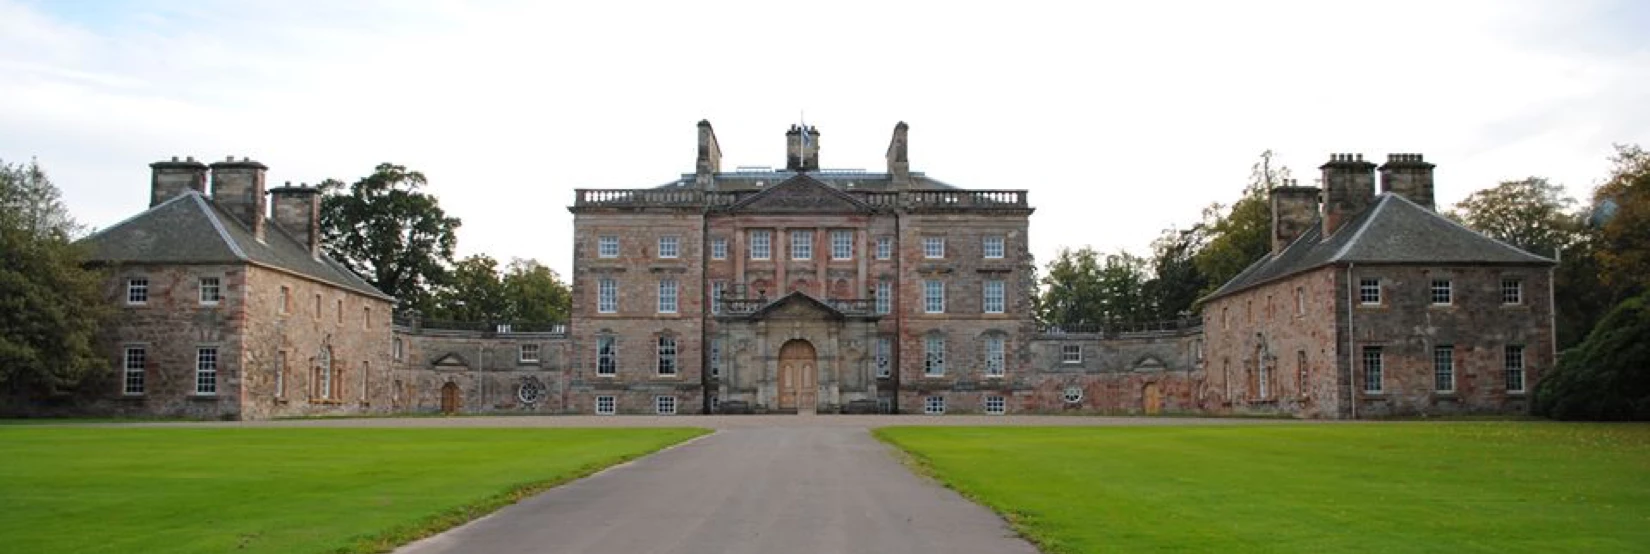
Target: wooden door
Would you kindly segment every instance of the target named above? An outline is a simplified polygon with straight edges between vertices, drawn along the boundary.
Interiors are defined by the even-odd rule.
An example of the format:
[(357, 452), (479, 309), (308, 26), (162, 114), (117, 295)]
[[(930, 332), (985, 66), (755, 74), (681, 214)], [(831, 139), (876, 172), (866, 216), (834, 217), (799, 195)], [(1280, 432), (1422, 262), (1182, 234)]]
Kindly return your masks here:
[(815, 409), (817, 398), (815, 383), (815, 350), (811, 344), (803, 340), (793, 340), (784, 344), (780, 350), (778, 380), (778, 409), (783, 410), (795, 410), (799, 413), (812, 413)]
[(1156, 383), (1149, 383), (1145, 385), (1143, 392), (1144, 402), (1144, 410), (1147, 415), (1158, 415), (1162, 409), (1162, 399), (1160, 389)]
[(441, 388), (441, 411), (445, 414), (453, 414), (457, 413), (461, 406), (461, 392), (458, 386), (454, 383), (448, 382)]

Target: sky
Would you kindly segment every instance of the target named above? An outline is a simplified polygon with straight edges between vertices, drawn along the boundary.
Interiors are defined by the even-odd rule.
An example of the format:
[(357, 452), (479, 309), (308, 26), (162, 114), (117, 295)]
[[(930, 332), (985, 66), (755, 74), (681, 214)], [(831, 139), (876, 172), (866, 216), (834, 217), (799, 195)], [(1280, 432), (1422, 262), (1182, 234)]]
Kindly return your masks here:
[(269, 165), (268, 184), (356, 180), (384, 161), (424, 172), (447, 214), (462, 218), (458, 253), (536, 259), (568, 276), (575, 188), (651, 188), (694, 170), (696, 121), (711, 121), (723, 150), (723, 166), (784, 166), (784, 130), (801, 119), (819, 128), (822, 167), (879, 170), (895, 122), (909, 123), (911, 169), (964, 188), (1030, 190), (1032, 254), (1043, 264), (1065, 247), (1144, 253), (1164, 228), (1192, 225), (1207, 204), (1234, 201), (1264, 150), (1307, 186), (1332, 152), (1355, 152), (1379, 163), (1390, 152), (1419, 152), (1436, 165), (1438, 202), (1446, 206), (1502, 180), (1544, 175), (1584, 198), (1607, 174), (1612, 144), (1650, 142), (1650, 2), (1623, 0), (1124, 2), (581, 2), (90, 0), (0, 0), (0, 161), (39, 159), (79, 221), (94, 228), (114, 224), (148, 207), (149, 163), (181, 155), (209, 161), (243, 155)]

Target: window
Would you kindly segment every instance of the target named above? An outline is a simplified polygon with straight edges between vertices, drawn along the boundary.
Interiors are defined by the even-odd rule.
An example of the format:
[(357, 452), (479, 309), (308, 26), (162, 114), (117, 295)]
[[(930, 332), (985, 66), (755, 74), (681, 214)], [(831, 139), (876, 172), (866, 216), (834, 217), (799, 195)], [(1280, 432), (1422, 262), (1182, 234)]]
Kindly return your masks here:
[(364, 329), (371, 329), (371, 307), (363, 307), (362, 314), (363, 312), (363, 316), (362, 320)]
[(923, 237), (923, 250), (924, 258), (933, 259), (940, 259), (945, 257), (945, 239), (942, 237)]
[(885, 236), (877, 237), (876, 246), (876, 259), (881, 260), (888, 260), (892, 258), (893, 248), (893, 242), (892, 237)]
[(200, 395), (215, 395), (217, 391), (217, 376), (218, 352), (215, 347), (205, 347), (197, 349), (197, 364), (195, 378), (195, 394)]
[(1433, 354), (1435, 385), (1435, 391), (1445, 393), (1454, 391), (1453, 346), (1435, 346)]
[(317, 376), (315, 388), (316, 396), (322, 399), (329, 399), (332, 395), (332, 389), (333, 367), (330, 347), (323, 347), (317, 355), (315, 369)]
[(713, 281), (711, 289), (711, 305), (710, 310), (713, 315), (721, 313), (721, 307), (722, 293), (726, 283), (722, 281)]
[(926, 396), (924, 403), (924, 413), (930, 415), (941, 415), (945, 413), (945, 398), (942, 396)]
[(796, 260), (811, 260), (813, 248), (813, 231), (809, 230), (793, 230), (790, 234), (790, 249), (791, 259)]
[(597, 337), (597, 355), (596, 372), (598, 376), (612, 377), (616, 375), (617, 364), (616, 347), (616, 337), (609, 335)]
[(1507, 392), (1518, 393), (1524, 392), (1524, 347), (1520, 345), (1506, 345), (1504, 351), (1504, 369)]
[(1069, 386), (1064, 389), (1062, 396), (1063, 401), (1068, 404), (1077, 404), (1083, 401), (1084, 393), (1083, 388), (1076, 386)]
[(1304, 397), (1308, 396), (1308, 391), (1310, 387), (1308, 370), (1307, 365), (1307, 355), (1305, 350), (1297, 350), (1297, 380), (1298, 378), (1297, 388), (1300, 396)]
[(877, 378), (887, 378), (891, 376), (891, 358), (892, 342), (890, 338), (886, 337), (878, 337), (875, 346), (875, 370)]
[(617, 313), (617, 288), (616, 281), (611, 278), (603, 278), (598, 281), (598, 313)]
[(722, 340), (718, 338), (711, 340), (709, 352), (709, 376), (712, 378), (720, 378), (721, 354), (721, 346)]
[(219, 277), (201, 277), (198, 285), (199, 301), (201, 305), (214, 305), (218, 304), (221, 299), (221, 282)]
[(145, 393), (145, 379), (146, 349), (142, 347), (125, 347), (123, 359), (124, 377), (123, 393), (127, 395), (141, 395)]
[(595, 397), (595, 413), (598, 415), (612, 415), (616, 413), (616, 397), (605, 395)]
[(1270, 378), (1271, 368), (1264, 359), (1257, 360), (1258, 372), (1257, 384), (1258, 386), (1258, 398), (1264, 400), (1270, 398)]
[(892, 296), (892, 283), (888, 281), (880, 281), (876, 284), (875, 293), (875, 311), (879, 314), (887, 314), (891, 312)]
[(1005, 339), (1000, 336), (988, 336), (985, 343), (985, 376), (990, 377), (1000, 377), (1004, 375), (1005, 357)]
[(984, 282), (983, 295), (983, 313), (999, 314), (1004, 313), (1005, 304), (1004, 293), (1004, 282), (1001, 280), (989, 280)]
[(995, 415), (1001, 415), (1006, 413), (1006, 402), (1004, 396), (991, 395), (984, 398), (984, 410), (986, 414)]
[(313, 316), (317, 321), (322, 317), (322, 295), (318, 293), (314, 295), (314, 312)]
[(720, 398), (716, 396), (710, 396), (710, 413), (715, 414), (720, 412)]
[(835, 260), (848, 260), (853, 258), (853, 243), (854, 233), (850, 230), (835, 230), (831, 232), (831, 257)]
[(1448, 305), (1452, 303), (1452, 298), (1451, 281), (1446, 279), (1436, 279), (1431, 281), (1431, 303), (1434, 305)]
[(540, 344), (520, 344), (518, 347), (518, 361), (521, 363), (536, 363), (540, 361)]
[(1004, 237), (1000, 236), (987, 236), (983, 238), (982, 251), (983, 249), (983, 257), (989, 259), (1001, 259), (1005, 257), (1005, 244)]
[(285, 315), (290, 313), (291, 309), (290, 300), (291, 296), (289, 287), (285, 286), (281, 286), (279, 290), (278, 302), (277, 303), (279, 314)]
[(924, 280), (924, 301), (925, 312), (930, 314), (945, 313), (945, 291), (944, 282), (939, 280)]
[(1381, 303), (1381, 289), (1378, 279), (1368, 278), (1360, 279), (1359, 292), (1360, 303), (1366, 305), (1377, 305)]
[(656, 370), (658, 375), (665, 376), (673, 376), (677, 375), (677, 366), (676, 362), (677, 348), (676, 338), (668, 336), (660, 336), (657, 342), (657, 357)]
[(1362, 357), (1364, 372), (1364, 390), (1368, 393), (1381, 393), (1383, 389), (1382, 362), (1382, 349), (1378, 346), (1365, 346), (1362, 350)]
[(928, 377), (939, 377), (945, 375), (945, 339), (941, 336), (928, 336), (925, 341), (924, 375)]
[(1061, 362), (1064, 364), (1078, 364), (1082, 363), (1082, 353), (1083, 349), (1081, 344), (1068, 344), (1061, 344)]
[(1515, 305), (1522, 304), (1522, 280), (1507, 278), (1501, 280), (1501, 295), (1503, 304), (1510, 305)]
[(771, 259), (771, 231), (767, 230), (752, 230), (750, 233), (750, 259), (755, 260), (767, 260)]
[(723, 260), (727, 258), (727, 239), (723, 238), (716, 238), (712, 240), (711, 247), (711, 251), (712, 259), (719, 260)]
[(1295, 297), (1296, 308), (1295, 312), (1297, 316), (1304, 316), (1306, 308), (1304, 289), (1303, 287), (1297, 287)]
[(335, 300), (335, 306), (336, 322), (341, 326), (344, 322), (344, 303), (342, 298)]
[(678, 258), (680, 254), (680, 238), (677, 236), (663, 236), (658, 238), (657, 256), (660, 258)]
[(392, 341), (392, 356), (395, 361), (402, 361), (404, 358), (404, 341), (398, 337)]
[(598, 237), (598, 258), (618, 258), (620, 253), (619, 237), (612, 235), (606, 235)]
[(677, 313), (678, 309), (678, 282), (674, 279), (661, 279), (658, 284), (657, 307), (659, 313)]
[(674, 396), (655, 396), (655, 407), (657, 415), (676, 415), (677, 411), (677, 398)]
[(1221, 311), (1221, 323), (1222, 329), (1229, 329), (1229, 307), (1223, 307)]
[(139, 305), (146, 304), (148, 299), (148, 280), (145, 278), (132, 278), (127, 280), (127, 303), (133, 305)]
[(287, 371), (287, 356), (285, 351), (277, 351), (274, 372), (275, 398), (285, 398), (285, 375)]

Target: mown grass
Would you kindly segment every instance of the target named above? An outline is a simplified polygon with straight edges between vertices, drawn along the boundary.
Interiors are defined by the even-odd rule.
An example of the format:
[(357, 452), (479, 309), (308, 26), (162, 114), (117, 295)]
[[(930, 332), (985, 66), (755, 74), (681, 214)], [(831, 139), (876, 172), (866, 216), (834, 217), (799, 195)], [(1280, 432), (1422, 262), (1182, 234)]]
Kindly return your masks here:
[(0, 552), (280, 552), (379, 552), (464, 522), (542, 490), (707, 432), (699, 429), (279, 429), (46, 428), (15, 426), (0, 428)]
[(1416, 423), (1207, 427), (1055, 428), (883, 428), (876, 435), (908, 452), (918, 469), (1003, 514), (1014, 527), (1049, 553), (1146, 552), (1644, 552), (1650, 549), (1650, 426), (1502, 422), (1498, 423)]

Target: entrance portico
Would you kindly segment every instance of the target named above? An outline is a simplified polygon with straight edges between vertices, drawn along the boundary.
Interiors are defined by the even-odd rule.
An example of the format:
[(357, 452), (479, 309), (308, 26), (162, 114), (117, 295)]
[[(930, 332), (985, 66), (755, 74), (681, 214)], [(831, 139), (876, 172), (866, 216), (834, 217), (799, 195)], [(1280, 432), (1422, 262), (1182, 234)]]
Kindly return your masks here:
[(877, 315), (861, 312), (847, 303), (821, 301), (799, 290), (772, 301), (751, 301), (749, 310), (729, 309), (720, 318), (712, 339), (726, 345), (720, 375), (716, 381), (718, 397), (725, 401), (744, 401), (759, 411), (783, 413), (835, 413), (854, 400), (874, 400), (877, 396), (870, 347), (875, 340)]

